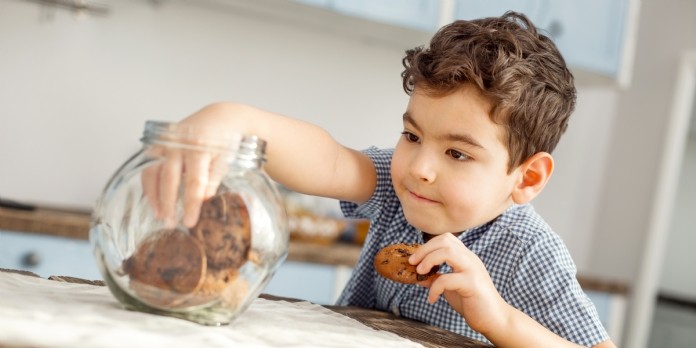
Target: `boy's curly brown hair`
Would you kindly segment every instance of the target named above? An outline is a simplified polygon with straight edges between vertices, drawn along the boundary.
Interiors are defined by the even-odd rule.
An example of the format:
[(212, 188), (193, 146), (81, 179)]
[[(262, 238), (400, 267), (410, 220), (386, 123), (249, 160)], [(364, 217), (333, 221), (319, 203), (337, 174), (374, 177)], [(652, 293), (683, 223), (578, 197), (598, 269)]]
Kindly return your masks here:
[(474, 84), (494, 105), (491, 115), (492, 121), (503, 126), (509, 155), (509, 172), (537, 152), (552, 152), (567, 127), (569, 117), (574, 110), (576, 99), (576, 92), (573, 75), (568, 69), (562, 56), (550, 38), (540, 33), (525, 15), (514, 12), (506, 12), (503, 16), (466, 21), (459, 20), (443, 27), (435, 34), (427, 48), (422, 46), (407, 50), (402, 62), (405, 68), (402, 74), (404, 91), (410, 95), (417, 88), (430, 95), (443, 96), (453, 92), (468, 84)]

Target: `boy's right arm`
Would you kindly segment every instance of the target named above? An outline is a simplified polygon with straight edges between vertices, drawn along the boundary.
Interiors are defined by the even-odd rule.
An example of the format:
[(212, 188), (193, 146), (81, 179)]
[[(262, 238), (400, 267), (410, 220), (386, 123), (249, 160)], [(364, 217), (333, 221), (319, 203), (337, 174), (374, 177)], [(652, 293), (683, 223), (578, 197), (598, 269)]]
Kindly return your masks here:
[[(267, 162), (264, 168), (271, 178), (290, 189), (298, 192), (361, 203), (367, 201), (373, 193), (376, 183), (376, 175), (374, 167), (370, 159), (362, 153), (339, 144), (327, 131), (313, 124), (243, 105), (231, 103), (218, 103), (207, 106), (178, 123), (199, 130), (196, 137), (203, 140), (207, 135), (216, 134), (223, 130), (227, 132), (255, 135), (267, 142), (266, 152)], [(149, 182), (158, 188), (150, 192), (150, 200), (156, 202), (159, 217), (172, 217), (174, 210), (178, 185), (171, 184), (183, 181), (185, 186), (184, 209), (184, 225), (193, 226), (197, 219), (202, 201), (215, 192), (208, 192), (207, 187), (218, 187), (211, 169), (211, 157), (191, 152), (173, 156), (179, 165), (161, 165), (159, 172), (151, 175), (157, 179)]]

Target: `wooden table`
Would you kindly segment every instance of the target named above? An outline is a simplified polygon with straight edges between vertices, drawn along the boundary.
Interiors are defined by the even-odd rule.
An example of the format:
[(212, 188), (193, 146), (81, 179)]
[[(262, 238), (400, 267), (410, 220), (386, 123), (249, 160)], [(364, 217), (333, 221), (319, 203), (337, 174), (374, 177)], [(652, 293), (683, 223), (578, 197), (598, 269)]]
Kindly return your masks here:
[(324, 306), (334, 311), (352, 318), (374, 329), (388, 331), (396, 334), (400, 336), (419, 343), (427, 347), (460, 347), (465, 348), (492, 347), (491, 345), (459, 335), (444, 329), (428, 325), (421, 322), (395, 316), (390, 313), (374, 310), (356, 307)]
[[(352, 318), (373, 329), (391, 332), (399, 336), (421, 344), (426, 347), (443, 348), (455, 347), (470, 348), (488, 348), (493, 346), (468, 338), (443, 329), (405, 318), (397, 317), (390, 313), (357, 307), (331, 306), (323, 306), (333, 311)], [(50, 280), (99, 286), (106, 286), (103, 281), (86, 280), (67, 276), (50, 276)], [(301, 300), (263, 294), (259, 297), (271, 300), (283, 300), (291, 302), (301, 301)], [(4, 269), (0, 268), (0, 272), (9, 272), (38, 277), (38, 275), (27, 271)], [(0, 347), (4, 346), (0, 342)]]

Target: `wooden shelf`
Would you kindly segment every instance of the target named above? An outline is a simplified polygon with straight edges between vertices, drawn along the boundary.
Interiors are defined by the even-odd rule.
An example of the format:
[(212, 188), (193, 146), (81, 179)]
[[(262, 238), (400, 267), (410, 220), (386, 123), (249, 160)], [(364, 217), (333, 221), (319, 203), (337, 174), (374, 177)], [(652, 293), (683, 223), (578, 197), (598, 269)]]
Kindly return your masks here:
[[(45, 208), (41, 208), (31, 211), (0, 208), (0, 229), (4, 230), (88, 240), (91, 217), (90, 212), (84, 211), (73, 211)], [(291, 241), (289, 249), (288, 260), (292, 261), (346, 266), (351, 267), (356, 263), (361, 249), (359, 245), (344, 243), (335, 243), (326, 245)]]
[[(48, 235), (87, 240), (89, 235), (90, 221), (90, 212), (86, 211), (66, 210), (51, 208), (38, 208), (32, 211), (19, 210), (4, 208), (0, 208), (0, 229), (4, 230)], [(319, 244), (291, 241), (288, 254), (288, 261), (304, 262), (329, 265), (353, 267), (359, 258), (361, 246), (347, 243)], [(628, 286), (622, 283), (614, 281), (592, 278), (584, 276), (577, 276), (583, 289), (606, 292), (624, 295), (628, 294), (629, 290)]]
[(33, 233), (87, 240), (89, 235), (90, 221), (90, 212), (84, 211), (71, 211), (47, 208), (38, 208), (32, 211), (0, 208), (0, 229), (13, 231)]

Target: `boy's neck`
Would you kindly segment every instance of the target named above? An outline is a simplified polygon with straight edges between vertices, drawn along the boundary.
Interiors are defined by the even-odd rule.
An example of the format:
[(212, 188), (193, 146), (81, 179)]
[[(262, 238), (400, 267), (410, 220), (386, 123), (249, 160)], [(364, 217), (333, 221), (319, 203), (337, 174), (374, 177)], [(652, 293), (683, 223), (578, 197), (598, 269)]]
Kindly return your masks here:
[(422, 235), (424, 243), (426, 243), (436, 235), (429, 234), (425, 232), (422, 232)]
[[(436, 236), (438, 236), (437, 235), (426, 233), (428, 232), (421, 231), (424, 243), (427, 243), (428, 241)], [(458, 236), (462, 234), (464, 232), (459, 232), (455, 233), (452, 233), (453, 235)]]

